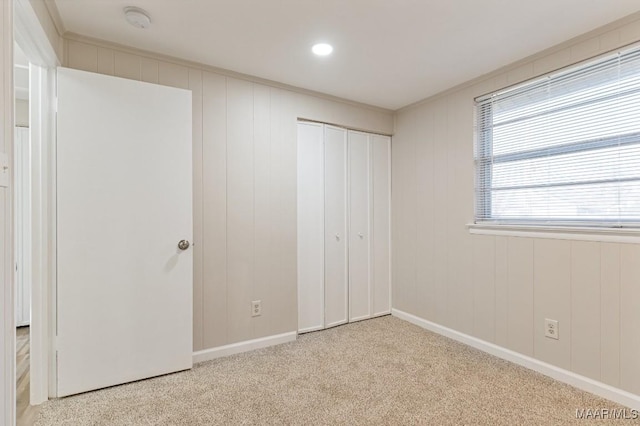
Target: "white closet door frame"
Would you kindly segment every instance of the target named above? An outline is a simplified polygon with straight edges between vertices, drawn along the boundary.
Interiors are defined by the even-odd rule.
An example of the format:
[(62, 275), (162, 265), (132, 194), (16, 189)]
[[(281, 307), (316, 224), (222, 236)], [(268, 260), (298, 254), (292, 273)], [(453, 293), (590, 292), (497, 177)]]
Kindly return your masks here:
[[(325, 213), (325, 274), (324, 278), (325, 286), (325, 329), (349, 322), (348, 259), (348, 166), (348, 147), (347, 130), (339, 127), (324, 125), (325, 187), (324, 207)], [(329, 134), (337, 131), (337, 135)]]
[(298, 307), (298, 333), (303, 333), (319, 330), (324, 328), (324, 215), (324, 132), (322, 123), (298, 122), (297, 129), (297, 249)]

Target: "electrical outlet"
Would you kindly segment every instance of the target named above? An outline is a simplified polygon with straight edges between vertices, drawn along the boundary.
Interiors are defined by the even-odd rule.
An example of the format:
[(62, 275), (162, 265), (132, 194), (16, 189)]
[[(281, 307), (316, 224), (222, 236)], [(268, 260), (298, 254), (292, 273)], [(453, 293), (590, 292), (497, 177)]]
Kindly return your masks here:
[(259, 316), (261, 315), (261, 301), (259, 300), (255, 301), (252, 301), (251, 304), (252, 317)]
[(552, 339), (558, 340), (559, 338), (559, 324), (557, 320), (547, 319), (545, 319), (545, 336)]

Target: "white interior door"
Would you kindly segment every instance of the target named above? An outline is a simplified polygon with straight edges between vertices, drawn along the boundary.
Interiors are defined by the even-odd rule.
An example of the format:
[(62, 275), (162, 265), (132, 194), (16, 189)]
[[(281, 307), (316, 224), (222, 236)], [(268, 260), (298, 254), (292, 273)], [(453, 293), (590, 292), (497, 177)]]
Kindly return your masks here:
[(300, 333), (318, 330), (324, 328), (324, 175), (324, 159), (323, 124), (300, 122), (297, 128), (297, 208), (298, 278), (298, 329)]
[(192, 249), (179, 250), (179, 240), (192, 240), (192, 221), (191, 92), (184, 90), (68, 69), (60, 68), (58, 72), (57, 155), (57, 353), (58, 397), (73, 394), (190, 368), (192, 364)]
[(16, 284), (16, 326), (25, 326), (30, 324), (31, 290), (31, 236), (30, 231), (31, 227), (30, 190), (30, 151), (29, 128), (21, 127), (15, 127), (15, 134), (14, 154), (15, 168), (15, 222), (16, 272), (15, 276)]
[(372, 317), (391, 313), (391, 275), (390, 252), (390, 212), (391, 176), (390, 172), (391, 138), (387, 136), (371, 135), (372, 190), (372, 241), (371, 250), (372, 264), (371, 293)]
[(347, 228), (347, 133), (345, 129), (324, 125), (325, 159), (325, 272), (325, 327), (332, 327), (348, 322), (348, 309)]
[(371, 317), (370, 268), (370, 180), (370, 152), (369, 134), (349, 130), (348, 140), (349, 152), (349, 285), (349, 321), (355, 321)]

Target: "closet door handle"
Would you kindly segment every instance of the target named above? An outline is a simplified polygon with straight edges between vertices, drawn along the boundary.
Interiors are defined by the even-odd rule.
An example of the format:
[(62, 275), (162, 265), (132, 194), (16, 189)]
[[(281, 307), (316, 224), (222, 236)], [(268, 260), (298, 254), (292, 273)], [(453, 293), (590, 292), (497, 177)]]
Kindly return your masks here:
[(362, 239), (364, 238), (364, 235), (362, 233), (358, 233), (359, 238)]
[(335, 235), (336, 241), (340, 241), (340, 234), (336, 233)]

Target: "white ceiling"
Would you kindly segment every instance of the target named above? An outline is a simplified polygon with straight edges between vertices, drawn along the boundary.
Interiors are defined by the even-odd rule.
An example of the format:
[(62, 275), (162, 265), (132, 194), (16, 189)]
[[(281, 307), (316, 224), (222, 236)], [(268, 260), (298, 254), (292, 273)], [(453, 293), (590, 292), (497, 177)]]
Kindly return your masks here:
[[(639, 0), (310, 0), (54, 0), (67, 31), (218, 67), (394, 110), (496, 69), (639, 10)], [(138, 6), (149, 12), (153, 23), (147, 31), (134, 28), (125, 21), (122, 9), (126, 6)], [(314, 57), (309, 48), (320, 40), (334, 45), (334, 53), (328, 57)]]

